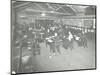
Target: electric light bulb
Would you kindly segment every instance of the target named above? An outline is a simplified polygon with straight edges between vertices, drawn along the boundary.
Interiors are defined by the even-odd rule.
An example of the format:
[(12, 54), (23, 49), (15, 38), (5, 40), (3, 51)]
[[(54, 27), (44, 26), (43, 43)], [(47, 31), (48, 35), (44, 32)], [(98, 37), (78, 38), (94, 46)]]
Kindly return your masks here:
[(46, 14), (44, 13), (42, 13), (41, 16), (46, 16)]
[(31, 47), (28, 47), (28, 49), (31, 49)]

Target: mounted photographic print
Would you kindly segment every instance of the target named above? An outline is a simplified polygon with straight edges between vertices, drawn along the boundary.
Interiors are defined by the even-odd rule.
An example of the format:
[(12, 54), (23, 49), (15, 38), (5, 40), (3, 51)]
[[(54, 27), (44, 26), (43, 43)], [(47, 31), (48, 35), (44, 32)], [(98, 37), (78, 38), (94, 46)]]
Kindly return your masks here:
[(22, 1), (12, 0), (11, 3), (11, 74), (28, 74), (33, 73), (52, 72), (56, 72), (71, 71), (78, 70), (76, 71), (83, 70), (95, 70), (96, 68), (96, 6), (94, 5), (85, 5), (77, 4), (57, 3), (44, 2), (28, 1)]

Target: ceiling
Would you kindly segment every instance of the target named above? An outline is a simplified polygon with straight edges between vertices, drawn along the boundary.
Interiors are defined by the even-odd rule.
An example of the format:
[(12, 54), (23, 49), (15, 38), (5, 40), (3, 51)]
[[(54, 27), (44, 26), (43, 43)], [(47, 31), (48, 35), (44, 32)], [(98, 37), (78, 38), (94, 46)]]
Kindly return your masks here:
[(42, 2), (37, 2), (23, 1), (12, 1), (13, 8), (18, 12), (19, 12), (30, 15), (35, 15), (39, 16), (39, 14), (42, 14), (44, 16), (46, 15), (41, 13), (46, 13), (47, 16), (68, 16), (83, 15), (95, 15), (95, 6), (89, 6), (83, 5), (85, 6), (81, 5), (82, 6), (78, 5), (72, 5), (66, 4), (48, 3), (44, 2), (40, 3)]

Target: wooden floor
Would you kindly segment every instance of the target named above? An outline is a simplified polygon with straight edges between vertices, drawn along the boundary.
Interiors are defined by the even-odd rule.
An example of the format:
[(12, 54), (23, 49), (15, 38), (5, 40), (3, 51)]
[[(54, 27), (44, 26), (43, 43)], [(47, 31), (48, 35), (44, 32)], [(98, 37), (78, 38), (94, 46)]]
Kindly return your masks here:
[(77, 45), (78, 44), (74, 43), (74, 49), (72, 50), (68, 49), (68, 50), (63, 49), (65, 48), (60, 47), (61, 51), (61, 54), (57, 53), (55, 55), (49, 52), (50, 51), (48, 47), (48, 50), (43, 43), (41, 46), (42, 47), (41, 50), (41, 55), (36, 56), (34, 60), (34, 57), (33, 60), (33, 64), (35, 59), (35, 62), (36, 63), (34, 68), (35, 68), (36, 71), (50, 71), (65, 70), (69, 70), (80, 69), (84, 69), (95, 68), (95, 48), (93, 44), (94, 43), (89, 42), (88, 44), (88, 48), (81, 48), (77, 47)]
[[(32, 59), (28, 60), (31, 65), (29, 65), (33, 68), (29, 69), (30, 68), (29, 66), (23, 67), (22, 68), (23, 71), (21, 72), (37, 72), (52, 71), (67, 70), (71, 70), (82, 69), (86, 69), (95, 68), (95, 42), (93, 41), (88, 40), (88, 48), (86, 48), (78, 47), (76, 42), (74, 42), (74, 48), (73, 50), (67, 49), (69, 50), (65, 50), (62, 46), (61, 48), (60, 46), (61, 54), (57, 53), (56, 54), (50, 53), (50, 51), (49, 46), (47, 49), (44, 43), (41, 44), (41, 53), (40, 55), (32, 56)], [(29, 53), (24, 50), (23, 53), (24, 55), (25, 53), (28, 54), (30, 57), (31, 53)], [(17, 62), (19, 61), (17, 60), (15, 58), (15, 60), (13, 60), (14, 64), (15, 62), (15, 61), (16, 60)], [(18, 69), (18, 64), (19, 63), (15, 64), (16, 66), (17, 65), (16, 69), (17, 68)], [(17, 69), (17, 71), (18, 73), (19, 71)]]

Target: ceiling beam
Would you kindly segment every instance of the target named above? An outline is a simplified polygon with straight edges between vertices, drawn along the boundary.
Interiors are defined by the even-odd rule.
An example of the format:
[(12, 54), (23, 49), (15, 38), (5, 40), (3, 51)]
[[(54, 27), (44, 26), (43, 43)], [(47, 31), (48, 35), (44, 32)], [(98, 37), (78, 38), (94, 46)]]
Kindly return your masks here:
[(39, 4), (35, 3), (33, 3), (41, 9), (44, 10)]
[(55, 7), (54, 9), (52, 6), (47, 3), (46, 5), (54, 11), (55, 11)]
[(91, 20), (95, 19), (96, 16), (93, 15), (89, 16), (90, 15), (86, 16), (69, 16), (59, 17), (49, 16), (41, 17), (43, 16), (33, 15), (28, 15), (24, 17), (32, 17), (36, 19), (37, 18), (44, 19), (42, 18), (47, 19), (51, 19), (52, 20), (59, 19), (63, 20), (68, 19), (84, 19), (82, 20), (87, 19), (93, 19)]
[(63, 7), (64, 6), (60, 6), (60, 7), (56, 9), (56, 11)]
[(25, 6), (31, 3), (32, 2), (26, 2), (28, 3), (23, 3), (19, 5), (12, 7), (14, 8), (18, 8), (24, 6)]
[[(27, 12), (34, 12), (47, 13), (52, 13), (52, 11), (43, 11), (30, 9), (27, 9)], [(64, 15), (73, 15), (71, 13), (67, 13), (67, 14), (54, 11), (53, 13), (55, 14)], [(25, 12), (25, 11), (24, 10), (24, 12)]]
[(78, 12), (72, 5), (66, 5), (66, 6), (71, 8), (75, 13), (79, 13)]

